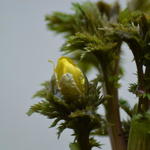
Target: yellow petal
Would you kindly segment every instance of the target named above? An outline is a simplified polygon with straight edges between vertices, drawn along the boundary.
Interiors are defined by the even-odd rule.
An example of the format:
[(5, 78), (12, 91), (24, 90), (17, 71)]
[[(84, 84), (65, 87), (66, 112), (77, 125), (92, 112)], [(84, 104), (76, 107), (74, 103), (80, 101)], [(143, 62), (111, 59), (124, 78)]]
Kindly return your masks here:
[(81, 92), (85, 91), (84, 90), (85, 78), (82, 72), (72, 60), (73, 59), (68, 58), (70, 57), (64, 57), (64, 56), (60, 58), (59, 57), (57, 65), (55, 69), (56, 74), (58, 82), (60, 81), (63, 75), (68, 73), (72, 75), (74, 80)]

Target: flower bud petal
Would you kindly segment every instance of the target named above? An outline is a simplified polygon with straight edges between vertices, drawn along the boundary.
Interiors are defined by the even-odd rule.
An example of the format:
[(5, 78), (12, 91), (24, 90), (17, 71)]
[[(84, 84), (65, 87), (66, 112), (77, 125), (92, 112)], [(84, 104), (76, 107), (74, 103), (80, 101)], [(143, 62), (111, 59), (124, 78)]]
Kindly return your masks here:
[(67, 91), (70, 87), (70, 92), (73, 91), (71, 92), (76, 92), (81, 93), (85, 91), (85, 78), (82, 72), (77, 66), (70, 58), (66, 57), (62, 56), (64, 57), (59, 58), (57, 65), (55, 69), (56, 76), (58, 83), (59, 87), (63, 89), (63, 94), (64, 92), (65, 87), (68, 94), (69, 91)]

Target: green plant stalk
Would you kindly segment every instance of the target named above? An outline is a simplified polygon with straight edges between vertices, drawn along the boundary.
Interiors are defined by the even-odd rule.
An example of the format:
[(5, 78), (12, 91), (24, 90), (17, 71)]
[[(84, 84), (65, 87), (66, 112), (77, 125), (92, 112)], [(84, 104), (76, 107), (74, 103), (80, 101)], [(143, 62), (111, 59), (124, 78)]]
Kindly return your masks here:
[(79, 150), (91, 150), (90, 139), (89, 140), (90, 135), (89, 120), (86, 118), (82, 119), (84, 118), (82, 118), (78, 120), (77, 125), (74, 129), (74, 132), (76, 136), (76, 140), (79, 148)]
[(108, 101), (106, 105), (106, 117), (108, 121), (109, 125), (108, 128), (108, 132), (110, 137), (112, 148), (114, 150), (126, 150), (127, 148), (125, 141), (124, 135), (122, 130), (119, 111), (118, 97), (118, 93), (117, 89), (111, 87), (111, 85), (108, 86), (112, 88), (111, 89), (110, 91), (107, 86), (107, 93), (111, 95), (111, 97)]
[(148, 117), (140, 119), (138, 117), (134, 117), (131, 124), (131, 128), (129, 136), (128, 149), (129, 150), (150, 150), (150, 116), (148, 119)]
[(83, 133), (82, 131), (79, 135), (78, 133), (77, 140), (78, 145), (79, 143), (80, 150), (91, 150), (90, 144), (89, 141), (89, 133), (83, 131)]
[[(145, 75), (144, 73), (143, 68), (143, 63), (141, 59), (141, 54), (139, 52), (143, 50), (141, 49), (136, 45), (132, 43), (129, 43), (127, 42), (132, 52), (134, 57), (137, 70), (138, 84), (138, 90), (144, 91), (146, 90), (145, 87), (144, 79), (147, 75), (149, 71), (146, 70), (150, 70), (146, 68), (148, 67), (146, 67)], [(142, 113), (146, 112), (149, 108), (149, 100), (142, 97), (139, 97), (138, 109), (138, 113)]]
[(89, 140), (90, 130), (87, 128), (86, 121), (84, 122), (85, 121), (81, 121), (79, 124), (81, 125), (77, 126), (79, 127), (75, 129), (75, 131), (77, 142), (79, 146), (80, 150), (91, 150), (91, 148)]
[[(127, 150), (127, 143), (126, 145), (124, 134), (121, 125), (120, 115), (119, 108), (119, 104), (118, 89), (113, 82), (109, 80), (110, 77), (118, 75), (119, 65), (119, 60), (118, 58), (115, 62), (115, 66), (114, 68), (110, 67), (105, 60), (102, 60), (98, 58), (98, 53), (96, 56), (98, 59), (101, 65), (101, 69), (103, 74), (104, 81), (104, 85), (103, 87), (105, 96), (109, 95), (111, 97), (106, 101), (105, 106), (106, 116), (108, 123), (108, 133), (110, 138), (112, 149), (113, 150)], [(104, 63), (106, 62), (106, 64)]]

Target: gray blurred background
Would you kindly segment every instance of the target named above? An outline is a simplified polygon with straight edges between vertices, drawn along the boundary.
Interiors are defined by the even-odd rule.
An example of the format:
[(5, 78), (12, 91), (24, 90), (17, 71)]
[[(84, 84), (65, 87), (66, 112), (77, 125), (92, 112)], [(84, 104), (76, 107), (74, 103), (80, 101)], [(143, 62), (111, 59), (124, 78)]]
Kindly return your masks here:
[[(35, 114), (30, 117), (27, 116), (26, 113), (31, 105), (39, 101), (38, 99), (31, 99), (32, 95), (41, 88), (40, 83), (49, 79), (52, 74), (53, 69), (51, 64), (47, 62), (49, 58), (55, 62), (61, 55), (59, 50), (64, 41), (62, 37), (55, 34), (47, 30), (45, 21), (44, 20), (44, 16), (53, 12), (54, 11), (59, 11), (70, 12), (71, 2), (83, 1), (81, 0), (0, 0), (0, 150), (69, 150), (68, 145), (72, 140), (71, 131), (67, 130), (62, 134), (61, 138), (57, 141), (56, 129), (49, 129), (48, 127), (51, 121), (44, 117), (37, 114)], [(135, 73), (135, 67), (132, 61), (132, 56), (126, 45), (124, 43), (123, 48), (125, 51), (122, 56), (123, 58), (122, 63), (125, 68), (125, 76), (121, 81), (123, 86), (120, 90), (120, 96), (129, 99), (132, 106), (133, 105), (135, 97), (127, 92), (128, 84), (135, 81), (137, 77), (132, 73)], [(96, 137), (103, 145), (102, 150), (111, 150), (108, 138), (102, 138)], [(120, 0), (123, 8), (125, 7), (125, 0)], [(93, 78), (96, 71), (88, 77)], [(126, 117), (123, 111), (121, 113), (123, 118)], [(106, 0), (110, 3), (114, 0)]]

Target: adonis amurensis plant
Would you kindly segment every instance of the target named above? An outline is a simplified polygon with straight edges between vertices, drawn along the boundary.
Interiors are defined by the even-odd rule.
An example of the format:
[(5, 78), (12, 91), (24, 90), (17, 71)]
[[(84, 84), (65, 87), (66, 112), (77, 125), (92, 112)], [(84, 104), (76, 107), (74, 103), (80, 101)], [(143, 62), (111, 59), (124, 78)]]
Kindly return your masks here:
[[(43, 83), (43, 89), (37, 92), (33, 97), (40, 97), (42, 101), (34, 105), (29, 109), (28, 114), (39, 113), (53, 120), (51, 127), (57, 127), (59, 137), (62, 132), (67, 128), (72, 129), (73, 131), (74, 140), (69, 146), (71, 150), (92, 150), (93, 147), (97, 147), (102, 148), (101, 143), (95, 140), (95, 136), (109, 136), (112, 148), (112, 150), (150, 150), (150, 0), (130, 0), (127, 4), (127, 8), (122, 10), (118, 1), (111, 5), (102, 1), (92, 2), (72, 3), (73, 12), (69, 14), (58, 12), (46, 16), (47, 28), (54, 31), (57, 33), (63, 33), (65, 40), (65, 42), (61, 49), (64, 55), (69, 55), (60, 57), (57, 63), (54, 67), (54, 72), (50, 80)], [(128, 102), (133, 100), (131, 99), (126, 100), (118, 98), (118, 90), (120, 86), (119, 82), (123, 75), (123, 69), (120, 63), (121, 62), (122, 46), (123, 42), (127, 44), (131, 51), (136, 65), (137, 83), (130, 83), (129, 91), (136, 95), (137, 101), (133, 107), (130, 106)], [(90, 82), (86, 76), (86, 73), (91, 71), (91, 68), (96, 68), (98, 72), (97, 76)], [(121, 119), (120, 114), (120, 109), (124, 110), (128, 116), (126, 120)], [(105, 115), (97, 113), (99, 106), (105, 107)]]

